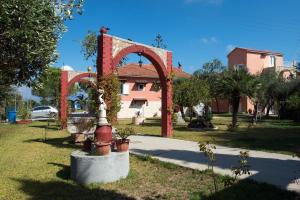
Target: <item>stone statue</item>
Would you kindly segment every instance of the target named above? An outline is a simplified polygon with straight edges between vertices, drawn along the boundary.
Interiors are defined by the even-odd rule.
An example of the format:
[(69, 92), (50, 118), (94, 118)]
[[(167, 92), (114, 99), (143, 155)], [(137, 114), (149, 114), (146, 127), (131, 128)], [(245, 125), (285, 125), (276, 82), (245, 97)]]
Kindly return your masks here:
[(104, 90), (102, 89), (98, 89), (99, 97), (98, 96), (99, 100), (99, 114), (98, 125), (107, 125), (108, 123), (107, 119), (106, 118), (106, 111), (107, 107), (103, 98), (104, 92)]

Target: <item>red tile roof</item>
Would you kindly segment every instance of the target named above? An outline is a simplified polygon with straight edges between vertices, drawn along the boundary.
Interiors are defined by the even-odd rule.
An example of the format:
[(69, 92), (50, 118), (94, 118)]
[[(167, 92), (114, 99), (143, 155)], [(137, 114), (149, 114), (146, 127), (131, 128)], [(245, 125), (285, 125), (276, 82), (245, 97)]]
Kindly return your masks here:
[(228, 56), (233, 52), (238, 49), (244, 50), (250, 53), (256, 53), (261, 54), (274, 55), (283, 56), (283, 54), (282, 53), (268, 50), (260, 50), (248, 48), (237, 47), (233, 49), (228, 55)]
[[(133, 63), (131, 63), (124, 66), (117, 68), (118, 76), (121, 77), (135, 77), (154, 78), (159, 78), (158, 74), (155, 68), (152, 64), (143, 64), (140, 68), (139, 64)], [(185, 78), (190, 78), (191, 75), (187, 73), (176, 67), (173, 67), (173, 71), (174, 71), (176, 77)]]

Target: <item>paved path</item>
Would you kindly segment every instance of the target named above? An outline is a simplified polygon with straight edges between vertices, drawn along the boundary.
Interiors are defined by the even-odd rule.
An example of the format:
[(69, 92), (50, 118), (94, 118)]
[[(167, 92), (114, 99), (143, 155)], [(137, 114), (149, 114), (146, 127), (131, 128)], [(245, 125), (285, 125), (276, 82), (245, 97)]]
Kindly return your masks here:
[[(148, 155), (163, 161), (169, 162), (190, 168), (202, 170), (207, 169), (207, 160), (199, 150), (198, 144), (195, 142), (166, 138), (150, 136), (131, 136), (130, 152), (134, 154), (143, 155)], [(300, 158), (298, 158), (287, 155), (250, 150), (249, 153), (250, 154), (249, 163), (251, 166), (251, 174), (249, 177), (255, 180), (269, 183), (294, 191), (300, 192)], [(215, 150), (216, 157), (215, 172), (225, 175), (232, 175), (230, 168), (234, 165), (237, 165), (239, 157), (238, 156), (240, 151), (246, 149), (232, 148), (221, 146), (216, 146), (216, 152)], [(242, 178), (248, 177), (246, 175)], [(298, 184), (296, 180), (299, 180)]]

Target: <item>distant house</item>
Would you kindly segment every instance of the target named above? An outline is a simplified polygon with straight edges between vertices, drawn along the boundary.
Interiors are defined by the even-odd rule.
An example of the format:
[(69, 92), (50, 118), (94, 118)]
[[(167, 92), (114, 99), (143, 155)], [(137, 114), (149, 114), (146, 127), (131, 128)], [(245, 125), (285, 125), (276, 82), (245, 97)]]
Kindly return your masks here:
[[(284, 64), (284, 58), (282, 53), (273, 51), (265, 50), (261, 50), (237, 47), (230, 52), (227, 57), (228, 59), (228, 64), (229, 68), (243, 68), (247, 69), (249, 73), (254, 75), (259, 74), (267, 70), (271, 70), (279, 73), (285, 69)], [(219, 112), (228, 112), (231, 110), (229, 101), (227, 99), (218, 101), (219, 105), (218, 107), (215, 100), (212, 104), (212, 111), (217, 112), (219, 106)], [(247, 112), (254, 109), (254, 107), (250, 99), (245, 97), (240, 100), (239, 112)], [(289, 73), (284, 72), (283, 76), (287, 76)]]
[(235, 66), (239, 68), (247, 68), (248, 72), (252, 74), (258, 74), (264, 71), (265, 70), (269, 70), (280, 71), (284, 65), (284, 63), (283, 54), (278, 52), (265, 50), (258, 50), (254, 49), (242, 48), (237, 47), (230, 52), (227, 57), (228, 57), (228, 66), (231, 67)]
[[(121, 109), (118, 114), (118, 118), (130, 118), (134, 116), (138, 113), (145, 117), (161, 117), (161, 91), (158, 73), (153, 65), (149, 64), (144, 64), (140, 66), (139, 64), (128, 64), (117, 69), (118, 77), (122, 84), (120, 93), (121, 97)], [(175, 77), (189, 78), (191, 75), (183, 71), (181, 67), (174, 67), (173, 70), (175, 74)]]

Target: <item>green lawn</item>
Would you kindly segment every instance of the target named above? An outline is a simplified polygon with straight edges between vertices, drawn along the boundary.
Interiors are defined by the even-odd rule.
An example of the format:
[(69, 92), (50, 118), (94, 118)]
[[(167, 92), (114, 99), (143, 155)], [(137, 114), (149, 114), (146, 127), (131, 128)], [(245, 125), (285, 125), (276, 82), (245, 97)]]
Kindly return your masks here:
[[(106, 184), (97, 184), (86, 186), (78, 185), (69, 179), (70, 175), (70, 153), (80, 147), (69, 143), (69, 134), (65, 131), (59, 131), (56, 126), (51, 126), (50, 129), (44, 129), (46, 122), (36, 122), (29, 125), (6, 125), (0, 124), (0, 200), (29, 199), (34, 200), (47, 199), (51, 200), (60, 199), (64, 200), (85, 199), (163, 199), (225, 199), (238, 200), (242, 199), (247, 200), (265, 200), (269, 199), (276, 200), (290, 200), (295, 199), (295, 194), (279, 189), (274, 186), (263, 184), (259, 184), (253, 181), (242, 181), (231, 187), (223, 188), (222, 184), (220, 180), (222, 177), (218, 175), (219, 192), (215, 193), (212, 192), (212, 177), (210, 172), (201, 172), (176, 166), (172, 164), (162, 162), (145, 157), (139, 157), (131, 155), (130, 159), (131, 169), (129, 177), (114, 183)], [(47, 140), (44, 142), (45, 132)]]
[[(249, 126), (250, 117), (245, 115), (239, 115), (239, 128), (234, 131), (228, 131), (228, 126), (231, 121), (231, 116), (228, 114), (220, 114), (214, 115), (213, 124), (219, 127), (218, 131), (192, 131), (184, 126), (174, 126), (174, 138), (186, 140), (197, 141), (195, 142), (201, 141), (202, 142), (209, 141), (216, 144), (233, 147), (238, 147), (256, 150), (262, 150), (290, 154), (295, 154), (300, 155), (300, 123), (296, 123), (290, 120), (278, 120), (274, 118), (268, 119), (264, 119), (257, 123), (255, 127)], [(138, 133), (153, 135), (160, 135), (161, 126), (160, 123), (160, 119), (147, 119), (145, 124), (141, 126), (133, 126)], [(124, 120), (119, 123), (118, 127), (123, 127), (131, 123), (129, 120)]]

